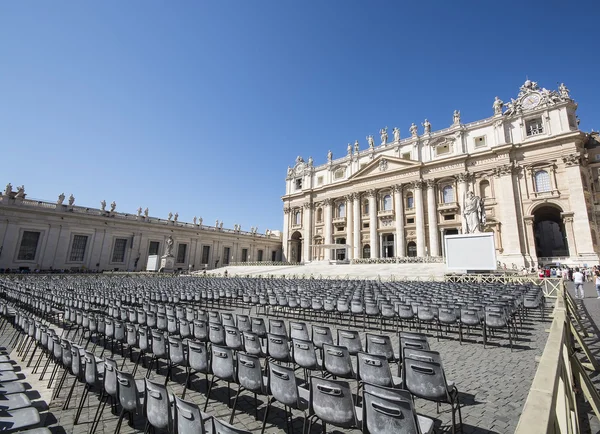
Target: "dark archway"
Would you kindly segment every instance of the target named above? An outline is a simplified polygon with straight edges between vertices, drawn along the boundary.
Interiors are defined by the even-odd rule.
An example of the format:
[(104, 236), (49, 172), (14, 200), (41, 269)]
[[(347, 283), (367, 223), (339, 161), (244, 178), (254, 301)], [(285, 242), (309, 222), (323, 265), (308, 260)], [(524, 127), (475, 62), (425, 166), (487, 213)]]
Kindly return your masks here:
[(302, 235), (298, 230), (292, 234), (290, 242), (290, 257), (289, 262), (302, 262)]
[(371, 254), (370, 246), (371, 245), (367, 244), (363, 246), (363, 251), (362, 258), (370, 258)]
[(417, 255), (417, 247), (415, 242), (413, 241), (411, 241), (407, 243), (407, 256), (410, 257), (416, 257)]
[(536, 253), (537, 257), (562, 257), (569, 256), (569, 251), (565, 229), (561, 214), (561, 209), (555, 206), (549, 205), (542, 205), (533, 212), (534, 220), (534, 232)]

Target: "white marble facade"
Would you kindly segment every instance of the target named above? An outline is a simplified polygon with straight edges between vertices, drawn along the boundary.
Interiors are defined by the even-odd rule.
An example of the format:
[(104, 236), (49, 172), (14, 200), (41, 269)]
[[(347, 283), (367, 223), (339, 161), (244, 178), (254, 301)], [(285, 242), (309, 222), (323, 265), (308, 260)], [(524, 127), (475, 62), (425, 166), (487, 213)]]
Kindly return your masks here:
[[(388, 139), (387, 128), (380, 130), (381, 144), (376, 145), (371, 135), (362, 150), (358, 141), (348, 145), (343, 157), (335, 159), (330, 150), (325, 164), (315, 165), (312, 158), (298, 157), (293, 167), (288, 167), (284, 203), (283, 253), (286, 260), (303, 262), (338, 259), (416, 257), (439, 257), (444, 255), (443, 236), (464, 231), (463, 205), (466, 194), (471, 191), (483, 200), (486, 219), (480, 230), (494, 232), (498, 260), (511, 268), (557, 262), (575, 264), (598, 264), (597, 228), (592, 194), (586, 187), (590, 173), (587, 148), (591, 136), (579, 130), (576, 114), (577, 107), (563, 83), (555, 92), (541, 87), (528, 79), (520, 88), (516, 98), (505, 104), (497, 96), (490, 104), (491, 117), (462, 125), (458, 109), (449, 119), (450, 127), (435, 131), (428, 120), (423, 121), (421, 134), (415, 122), (411, 125), (408, 137), (401, 138), (399, 129), (394, 127), (392, 137)], [(337, 249), (331, 244), (348, 245), (346, 258), (344, 249)]]
[(149, 216), (148, 210), (137, 209), (137, 214), (116, 213), (114, 201), (106, 210), (106, 202), (102, 200), (100, 209), (77, 206), (72, 195), (67, 204), (62, 193), (56, 202), (47, 202), (27, 199), (24, 190), (14, 190), (9, 183), (0, 198), (0, 270), (43, 270), (138, 271), (145, 270), (149, 255), (164, 255), (167, 238), (172, 237), (174, 244), (171, 252), (175, 258), (175, 269), (184, 271), (210, 269), (234, 262), (258, 262), (281, 261), (281, 235), (279, 231), (268, 231), (261, 235), (256, 228), (244, 232), (237, 223), (233, 229), (224, 228), (222, 221), (212, 225), (203, 224), (201, 219), (194, 218), (194, 223), (178, 222), (178, 214), (162, 219)]

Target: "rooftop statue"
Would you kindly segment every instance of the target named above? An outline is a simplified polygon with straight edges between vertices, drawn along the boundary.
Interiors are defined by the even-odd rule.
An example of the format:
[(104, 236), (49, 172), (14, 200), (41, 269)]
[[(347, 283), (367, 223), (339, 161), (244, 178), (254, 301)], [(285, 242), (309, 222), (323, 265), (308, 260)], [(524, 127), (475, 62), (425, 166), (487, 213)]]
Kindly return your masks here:
[(352, 153), (352, 147), (351, 143), (348, 143), (347, 148), (347, 154), (350, 156)]
[(195, 215), (193, 219), (193, 224), (196, 225), (197, 223), (197, 218)]
[(369, 148), (372, 149), (373, 149), (375, 145), (374, 144), (374, 140), (372, 135), (370, 135), (366, 137), (368, 144)]
[(223, 221), (221, 221), (219, 227), (222, 231), (223, 228)]
[(386, 126), (385, 128), (380, 130), (381, 144), (383, 145), (387, 144), (388, 138), (388, 132), (387, 134), (388, 127)]
[(142, 211), (142, 207), (139, 207), (137, 211), (137, 216), (140, 217), (142, 213), (143, 209)]
[(65, 199), (65, 197), (64, 193), (62, 193), (58, 196), (57, 205), (62, 205)]
[(560, 96), (564, 99), (570, 99), (570, 94), (569, 96), (570, 91), (569, 90), (565, 85), (564, 83), (561, 83), (559, 87), (559, 92)]
[(327, 156), (328, 163), (329, 162), (333, 161), (332, 160), (333, 155), (331, 151), (332, 150), (329, 150)]
[(149, 209), (147, 208), (145, 208), (144, 212), (144, 216), (147, 218), (149, 215)]
[(393, 131), (394, 138), (394, 142), (399, 142), (400, 140), (400, 132), (399, 128), (395, 127)]
[(424, 134), (429, 134), (431, 131), (431, 125), (430, 123), (426, 118), (424, 122), (422, 125), (424, 128)]
[(101, 210), (104, 211), (106, 210), (106, 202), (107, 201), (103, 200), (100, 202), (101, 206)]
[(174, 222), (177, 222), (178, 221), (178, 217), (179, 217), (178, 213), (176, 212), (174, 216)]
[(12, 192), (12, 184), (10, 183), (9, 182), (6, 186), (4, 194), (9, 197)]
[(110, 211), (113, 212), (115, 211), (117, 205), (115, 201), (113, 201), (110, 206), (111, 207)]
[(171, 220), (173, 216), (172, 212), (169, 212), (168, 217), (168, 221), (172, 221)]
[(417, 137), (418, 135), (418, 129), (417, 125), (413, 122), (409, 130), (411, 134), (412, 137)]
[(16, 197), (19, 198), (24, 198), (25, 196), (25, 194), (24, 185), (20, 185), (22, 186), (17, 187), (17, 192)]
[(202, 226), (203, 220), (201, 216), (199, 219), (199, 224), (198, 222), (199, 226)]
[(454, 110), (453, 117), (453, 125), (460, 125), (461, 118), (460, 117), (460, 111), (458, 110)]
[(354, 144), (354, 151), (357, 155), (359, 152), (359, 142), (357, 139)]
[(496, 96), (493, 105), (494, 113), (495, 115), (499, 115), (502, 114), (502, 109), (504, 105), (503, 101), (498, 98), (500, 97)]
[(73, 194), (70, 194), (70, 196), (68, 202), (71, 207), (74, 204), (75, 200), (75, 198)]
[(311, 167), (313, 166), (313, 160), (312, 156), (309, 156), (307, 165)]

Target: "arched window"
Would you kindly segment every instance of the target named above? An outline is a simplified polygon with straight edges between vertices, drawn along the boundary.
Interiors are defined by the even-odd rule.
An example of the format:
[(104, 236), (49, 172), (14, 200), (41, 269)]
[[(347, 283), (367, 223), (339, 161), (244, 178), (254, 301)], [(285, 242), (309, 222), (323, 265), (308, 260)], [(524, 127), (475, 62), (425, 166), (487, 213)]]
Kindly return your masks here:
[(545, 170), (539, 170), (534, 174), (535, 186), (536, 192), (547, 192), (551, 191), (551, 185), (549, 173)]
[(323, 220), (323, 209), (318, 207), (316, 217), (317, 215), (316, 221), (318, 222), (322, 222)]
[(385, 195), (383, 198), (383, 210), (387, 211), (392, 210), (392, 199), (391, 195)]
[(452, 186), (451, 185), (447, 185), (445, 186), (444, 186), (442, 191), (443, 199), (443, 203), (446, 204), (452, 203), (455, 201), (454, 190)]
[(368, 200), (367, 200), (363, 202), (363, 215), (368, 215), (369, 213), (369, 204)]
[(300, 211), (296, 211), (294, 215), (294, 224), (296, 225), (300, 225), (301, 223), (301, 213)]
[(413, 194), (409, 192), (406, 196), (406, 206), (409, 210), (410, 209), (414, 208), (414, 198)]
[(491, 191), (490, 184), (488, 180), (482, 180), (480, 183), (480, 194), (481, 198), (487, 198), (491, 197)]
[(339, 203), (337, 209), (338, 207), (338, 217), (340, 218), (344, 218), (346, 217), (345, 212), (345, 204), (343, 203)]

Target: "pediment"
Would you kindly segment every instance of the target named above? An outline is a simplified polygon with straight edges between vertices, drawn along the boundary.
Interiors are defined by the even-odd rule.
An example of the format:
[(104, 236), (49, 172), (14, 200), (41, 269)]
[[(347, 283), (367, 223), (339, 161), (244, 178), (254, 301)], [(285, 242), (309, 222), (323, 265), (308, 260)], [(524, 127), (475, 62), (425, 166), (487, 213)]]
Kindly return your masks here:
[(418, 161), (402, 159), (396, 157), (384, 156), (379, 156), (366, 166), (361, 169), (350, 177), (349, 180), (354, 180), (363, 178), (367, 178), (414, 168), (418, 167), (422, 164)]

